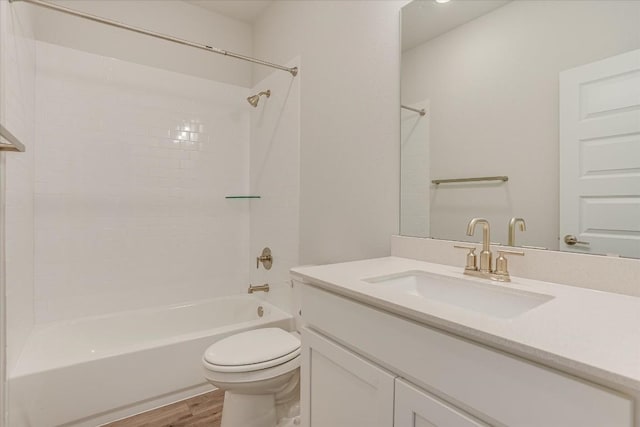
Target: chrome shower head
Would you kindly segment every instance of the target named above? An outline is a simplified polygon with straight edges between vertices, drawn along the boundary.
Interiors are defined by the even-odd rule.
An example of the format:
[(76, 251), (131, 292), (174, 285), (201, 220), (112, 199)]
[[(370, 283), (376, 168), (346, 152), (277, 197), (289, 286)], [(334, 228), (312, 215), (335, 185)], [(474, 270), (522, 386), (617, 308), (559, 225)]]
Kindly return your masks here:
[(255, 95), (248, 97), (247, 100), (253, 107), (257, 107), (260, 97), (260, 96), (264, 95), (268, 98), (269, 98), (271, 94), (271, 90), (267, 90), (259, 93)]

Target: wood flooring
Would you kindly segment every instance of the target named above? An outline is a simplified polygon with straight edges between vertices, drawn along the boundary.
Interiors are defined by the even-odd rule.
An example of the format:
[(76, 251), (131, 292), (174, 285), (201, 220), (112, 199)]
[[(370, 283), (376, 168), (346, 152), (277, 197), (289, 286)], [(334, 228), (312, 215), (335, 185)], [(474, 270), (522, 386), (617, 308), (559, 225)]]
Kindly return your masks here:
[(220, 390), (210, 392), (168, 405), (105, 425), (102, 427), (214, 427), (220, 426), (223, 405), (224, 391)]

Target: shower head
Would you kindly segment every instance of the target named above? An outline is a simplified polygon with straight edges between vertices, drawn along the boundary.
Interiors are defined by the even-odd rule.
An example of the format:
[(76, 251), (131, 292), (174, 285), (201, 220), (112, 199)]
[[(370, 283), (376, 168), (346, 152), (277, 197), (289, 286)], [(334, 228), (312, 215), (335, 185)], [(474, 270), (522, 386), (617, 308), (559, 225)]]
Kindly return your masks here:
[(248, 97), (247, 100), (253, 107), (257, 107), (260, 97), (260, 96), (264, 95), (268, 98), (269, 98), (271, 93), (270, 89), (265, 91), (259, 92), (258, 94)]

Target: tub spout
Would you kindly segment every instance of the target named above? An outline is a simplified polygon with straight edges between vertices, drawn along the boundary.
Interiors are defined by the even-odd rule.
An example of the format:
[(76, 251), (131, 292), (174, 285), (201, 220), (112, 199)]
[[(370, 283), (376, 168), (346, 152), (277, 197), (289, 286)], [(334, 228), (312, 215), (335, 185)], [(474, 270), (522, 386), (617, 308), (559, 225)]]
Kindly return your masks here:
[(269, 292), (269, 284), (266, 284), (266, 283), (262, 285), (258, 285), (254, 286), (250, 284), (248, 288), (248, 293), (251, 294), (255, 292), (261, 291), (265, 292)]

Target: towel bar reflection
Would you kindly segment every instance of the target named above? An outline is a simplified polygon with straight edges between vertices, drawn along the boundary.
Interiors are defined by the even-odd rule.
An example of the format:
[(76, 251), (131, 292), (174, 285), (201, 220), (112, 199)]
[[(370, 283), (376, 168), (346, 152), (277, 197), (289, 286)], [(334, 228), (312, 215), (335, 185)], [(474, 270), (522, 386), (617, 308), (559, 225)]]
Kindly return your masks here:
[(10, 132), (2, 125), (0, 123), (0, 151), (4, 151), (25, 152), (25, 146)]
[(440, 179), (432, 180), (431, 182), (436, 185), (447, 183), (458, 183), (469, 182), (492, 181), (500, 181), (505, 182), (509, 180), (508, 176), (491, 176), (487, 177), (476, 177), (466, 178), (444, 179)]

